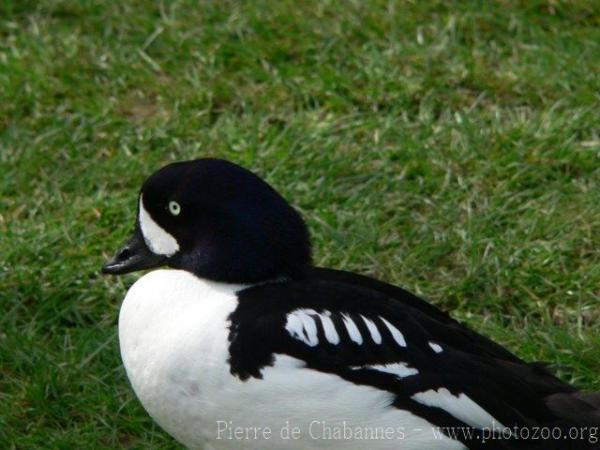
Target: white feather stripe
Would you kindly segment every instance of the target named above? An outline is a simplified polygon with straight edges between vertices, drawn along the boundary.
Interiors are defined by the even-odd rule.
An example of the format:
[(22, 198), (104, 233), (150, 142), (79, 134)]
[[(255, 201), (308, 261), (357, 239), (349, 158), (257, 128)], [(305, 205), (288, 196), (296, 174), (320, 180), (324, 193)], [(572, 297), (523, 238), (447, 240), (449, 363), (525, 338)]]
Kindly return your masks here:
[(319, 342), (317, 332), (317, 327), (314, 319), (319, 315), (314, 309), (300, 309), (291, 312), (287, 316), (286, 324), (285, 328), (292, 337), (305, 343), (310, 346), (316, 346)]
[(506, 428), (484, 409), (465, 394), (461, 393), (457, 396), (452, 394), (447, 388), (439, 388), (437, 391), (432, 389), (415, 394), (411, 398), (416, 401), (427, 406), (436, 407), (444, 410), (453, 416), (471, 426), (478, 428), (489, 428), (493, 427), (500, 430)]
[(351, 340), (357, 344), (361, 346), (363, 342), (363, 338), (357, 326), (351, 318), (345, 314), (342, 314), (342, 318)]
[(399, 346), (403, 347), (407, 346), (404, 336), (397, 328), (384, 318), (380, 317), (381, 319), (389, 330), (391, 332), (392, 336)]
[(398, 378), (403, 378), (414, 375), (418, 374), (420, 372), (415, 368), (409, 367), (407, 363), (401, 362), (399, 363), (392, 363), (388, 364), (372, 365), (361, 366), (351, 367), (355, 370), (360, 369), (369, 369), (387, 373), (394, 375)]
[(335, 345), (339, 344), (340, 340), (339, 336), (335, 328), (335, 325), (330, 317), (330, 313), (326, 310), (325, 314), (319, 314), (320, 319), (324, 329), (325, 337), (329, 343)]
[(429, 342), (428, 344), (432, 350), (436, 353), (440, 353), (443, 352), (443, 348), (438, 344), (433, 342)]
[(317, 328), (314, 317), (308, 314), (304, 310), (300, 310), (296, 312), (303, 325), (304, 334), (307, 340), (306, 341), (308, 345), (312, 346), (316, 346), (319, 342), (317, 332)]
[(375, 323), (371, 320), (362, 315), (361, 316), (361, 317), (366, 325), (370, 333), (372, 339), (374, 343), (379, 344), (383, 343), (382, 342), (382, 338), (380, 333)]
[(289, 334), (294, 338), (305, 342), (308, 344), (307, 340), (304, 335), (303, 321), (297, 315), (293, 314), (288, 314), (287, 319), (285, 327)]

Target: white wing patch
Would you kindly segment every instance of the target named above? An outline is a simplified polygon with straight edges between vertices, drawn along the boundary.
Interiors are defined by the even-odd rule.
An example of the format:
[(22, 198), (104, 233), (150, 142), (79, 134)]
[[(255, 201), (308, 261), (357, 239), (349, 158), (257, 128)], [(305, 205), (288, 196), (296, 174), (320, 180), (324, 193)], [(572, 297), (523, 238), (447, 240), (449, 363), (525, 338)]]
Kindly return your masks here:
[(363, 341), (362, 335), (361, 335), (360, 331), (357, 326), (351, 318), (345, 314), (342, 314), (342, 318), (349, 335), (352, 341), (359, 345), (362, 345)]
[(366, 325), (370, 333), (372, 339), (374, 343), (379, 344), (383, 343), (382, 342), (382, 338), (380, 333), (377, 327), (373, 321), (369, 319), (362, 315), (361, 316), (361, 317)]
[(362, 369), (370, 369), (391, 374), (401, 379), (406, 377), (418, 374), (420, 372), (415, 368), (409, 367), (407, 363), (402, 362), (398, 363), (394, 363), (375, 365), (371, 365), (351, 367), (355, 370)]
[(415, 394), (411, 398), (416, 401), (427, 406), (441, 408), (456, 418), (476, 428), (482, 428), (493, 427), (502, 431), (505, 427), (479, 405), (464, 393), (461, 393), (457, 396), (453, 395), (447, 388), (439, 388), (437, 391), (432, 389)]
[(443, 348), (438, 344), (433, 342), (430, 342), (428, 343), (430, 347), (435, 353), (439, 353), (443, 352)]
[(155, 222), (145, 208), (142, 199), (142, 195), (140, 195), (139, 204), (139, 223), (145, 242), (153, 253), (161, 255), (171, 256), (179, 250), (179, 245), (176, 239)]
[(398, 345), (402, 347), (406, 347), (407, 345), (404, 337), (402, 333), (393, 325), (384, 318), (380, 317), (391, 333), (394, 339), (397, 343)]

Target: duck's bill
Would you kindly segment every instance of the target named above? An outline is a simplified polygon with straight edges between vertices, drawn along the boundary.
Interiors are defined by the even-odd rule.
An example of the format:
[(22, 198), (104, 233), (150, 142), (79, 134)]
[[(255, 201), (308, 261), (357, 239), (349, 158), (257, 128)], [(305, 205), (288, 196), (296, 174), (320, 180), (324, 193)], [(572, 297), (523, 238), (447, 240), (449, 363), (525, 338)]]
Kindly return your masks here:
[(153, 253), (146, 244), (138, 226), (133, 235), (121, 249), (117, 253), (114, 257), (105, 263), (102, 268), (102, 273), (118, 275), (146, 269), (154, 268), (165, 264), (167, 260), (166, 256)]

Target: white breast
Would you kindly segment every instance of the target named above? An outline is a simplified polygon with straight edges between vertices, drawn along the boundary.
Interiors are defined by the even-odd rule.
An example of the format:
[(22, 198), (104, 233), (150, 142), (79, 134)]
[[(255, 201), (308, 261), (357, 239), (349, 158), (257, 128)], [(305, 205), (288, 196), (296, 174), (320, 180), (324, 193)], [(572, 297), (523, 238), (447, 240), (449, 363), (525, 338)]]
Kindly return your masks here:
[[(119, 335), (122, 358), (133, 388), (144, 407), (160, 426), (189, 448), (209, 450), (214, 449), (290, 449), (313, 448), (376, 449), (430, 450), (463, 449), (463, 445), (435, 433), (428, 422), (408, 412), (390, 407), (392, 395), (367, 386), (357, 386), (336, 376), (304, 368), (302, 361), (286, 356), (277, 356), (274, 366), (262, 369), (263, 378), (242, 381), (230, 374), (228, 361), (228, 316), (237, 306), (236, 292), (243, 286), (204, 281), (187, 272), (176, 270), (157, 270), (142, 277), (129, 290), (122, 306), (119, 319)], [(374, 433), (390, 428), (393, 439), (352, 440), (334, 433), (352, 428), (355, 434), (358, 427)], [(300, 433), (294, 434), (294, 427), (298, 427)]]

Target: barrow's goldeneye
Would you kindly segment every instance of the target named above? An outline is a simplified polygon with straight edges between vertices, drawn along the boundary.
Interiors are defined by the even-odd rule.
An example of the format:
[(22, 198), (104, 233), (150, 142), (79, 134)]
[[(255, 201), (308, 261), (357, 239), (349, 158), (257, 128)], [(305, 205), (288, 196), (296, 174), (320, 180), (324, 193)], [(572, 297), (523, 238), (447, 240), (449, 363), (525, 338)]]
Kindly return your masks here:
[(143, 276), (128, 290), (119, 315), (119, 341), (125, 369), (139, 400), (156, 422), (185, 446), (196, 449), (396, 449), (411, 450), (476, 449), (596, 449), (600, 419), (600, 400), (596, 394), (581, 394), (549, 373), (539, 364), (528, 364), (501, 346), (467, 328), (427, 302), (398, 287), (357, 274), (312, 266), (309, 234), (301, 217), (274, 189), (250, 171), (224, 160), (208, 158), (170, 164), (147, 178), (138, 196), (134, 235), (102, 270), (113, 275), (168, 265)]

